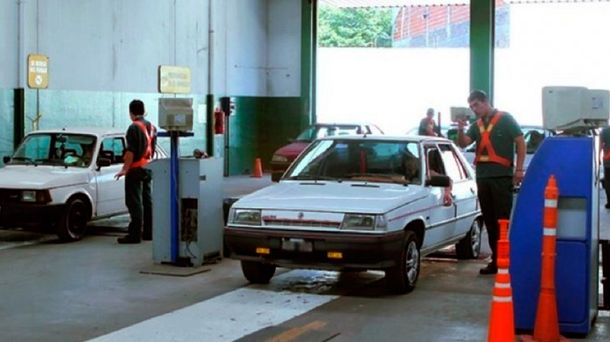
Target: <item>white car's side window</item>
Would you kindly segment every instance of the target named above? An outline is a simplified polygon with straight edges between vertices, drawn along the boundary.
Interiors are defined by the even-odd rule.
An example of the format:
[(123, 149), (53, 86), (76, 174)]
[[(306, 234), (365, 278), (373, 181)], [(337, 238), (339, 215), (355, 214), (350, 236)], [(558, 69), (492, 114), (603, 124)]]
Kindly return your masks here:
[(463, 180), (467, 178), (465, 173), (456, 156), (449, 144), (443, 144), (439, 145), (443, 162), (445, 167), (446, 173), (454, 182)]
[(118, 164), (123, 163), (123, 157), (125, 146), (124, 139), (121, 137), (108, 137), (110, 138), (105, 138), (102, 142), (99, 155), (99, 158), (106, 158), (110, 160), (112, 164)]
[(428, 177), (436, 175), (446, 175), (445, 169), (440, 151), (436, 145), (429, 145), (425, 147), (426, 152), (427, 172)]

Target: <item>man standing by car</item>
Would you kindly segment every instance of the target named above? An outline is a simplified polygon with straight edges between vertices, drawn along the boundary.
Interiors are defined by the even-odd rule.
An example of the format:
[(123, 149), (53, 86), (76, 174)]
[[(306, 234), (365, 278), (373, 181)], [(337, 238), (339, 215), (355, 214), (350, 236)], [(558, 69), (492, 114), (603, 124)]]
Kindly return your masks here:
[(440, 127), (435, 123), (434, 118), (434, 109), (429, 107), (426, 113), (426, 117), (421, 120), (418, 131), (418, 135), (429, 136), (441, 136)]
[(152, 240), (152, 209), (151, 186), (151, 171), (143, 168), (152, 158), (155, 150), (156, 140), (156, 129), (152, 124), (144, 119), (145, 111), (144, 103), (139, 100), (133, 100), (129, 106), (130, 117), (132, 122), (127, 131), (126, 135), (127, 145), (122, 169), (115, 176), (116, 180), (125, 175), (125, 198), (130, 217), (127, 235), (116, 240), (121, 244), (129, 244), (138, 243), (142, 240)]
[[(492, 107), (485, 92), (478, 90), (471, 92), (468, 98), (468, 102), (471, 109), (477, 116), (477, 121), (469, 127), (468, 132), (464, 133), (466, 122), (462, 120), (458, 122), (458, 145), (465, 147), (476, 141), (476, 154), (475, 159), (478, 196), (485, 224), (487, 229), (489, 245), (492, 251), (492, 261), (484, 268), (480, 270), (480, 274), (497, 274), (496, 253), (499, 232), (498, 219), (509, 219), (512, 210), (513, 188), (521, 183), (524, 173), (525, 144), (522, 131), (513, 117), (508, 113), (499, 111)], [(514, 162), (515, 146), (517, 155), (516, 165)], [(514, 171), (512, 166), (516, 166)]]

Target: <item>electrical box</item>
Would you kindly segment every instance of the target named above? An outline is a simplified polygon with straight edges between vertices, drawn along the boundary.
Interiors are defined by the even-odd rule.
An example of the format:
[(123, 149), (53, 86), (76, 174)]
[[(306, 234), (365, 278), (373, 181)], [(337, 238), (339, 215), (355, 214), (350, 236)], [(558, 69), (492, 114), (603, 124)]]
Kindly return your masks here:
[(610, 114), (610, 92), (606, 90), (593, 90), (583, 87), (552, 86), (542, 88), (543, 120), (543, 124), (546, 129), (557, 130), (569, 130), (574, 129), (598, 127), (607, 125)]
[(470, 108), (464, 107), (451, 107), (450, 110), (451, 120), (452, 122), (456, 122), (459, 120), (464, 120), (468, 121), (472, 120), (475, 116), (475, 115)]
[(193, 98), (159, 98), (159, 126), (168, 131), (178, 131), (183, 132), (192, 131), (193, 125), (193, 118), (194, 114), (193, 107)]

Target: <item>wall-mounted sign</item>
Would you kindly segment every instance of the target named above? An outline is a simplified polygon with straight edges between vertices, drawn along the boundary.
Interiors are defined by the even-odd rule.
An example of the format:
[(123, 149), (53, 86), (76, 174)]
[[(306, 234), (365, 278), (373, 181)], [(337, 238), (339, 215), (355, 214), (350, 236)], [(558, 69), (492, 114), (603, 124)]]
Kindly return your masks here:
[(158, 71), (158, 88), (160, 93), (191, 93), (191, 73), (190, 68), (186, 67), (160, 65)]
[(44, 89), (48, 87), (49, 71), (49, 60), (47, 56), (38, 54), (29, 54), (28, 57), (28, 87), (36, 89)]

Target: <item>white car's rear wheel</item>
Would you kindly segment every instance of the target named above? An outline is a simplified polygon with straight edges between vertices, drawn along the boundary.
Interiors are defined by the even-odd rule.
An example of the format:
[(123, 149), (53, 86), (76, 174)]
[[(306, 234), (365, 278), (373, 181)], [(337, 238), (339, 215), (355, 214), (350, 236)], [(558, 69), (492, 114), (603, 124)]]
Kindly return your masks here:
[(56, 231), (59, 238), (63, 241), (76, 241), (82, 239), (86, 232), (87, 224), (89, 220), (89, 207), (82, 199), (74, 198), (67, 203), (63, 214), (56, 226)]
[(390, 269), (386, 270), (386, 280), (388, 285), (391, 290), (397, 293), (408, 293), (414, 289), (420, 272), (420, 252), (415, 233), (412, 231), (406, 231), (404, 247), (398, 260), (398, 265)]

